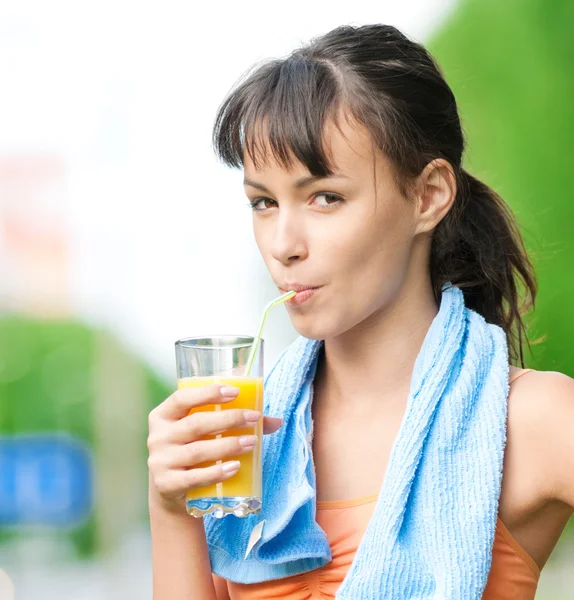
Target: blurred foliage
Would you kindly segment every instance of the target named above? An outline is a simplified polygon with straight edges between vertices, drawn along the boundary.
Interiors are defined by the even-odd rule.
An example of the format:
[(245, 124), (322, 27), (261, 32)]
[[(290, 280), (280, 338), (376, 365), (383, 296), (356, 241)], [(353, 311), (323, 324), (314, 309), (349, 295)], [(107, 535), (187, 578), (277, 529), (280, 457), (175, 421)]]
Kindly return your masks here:
[(452, 88), (458, 101), (468, 142), (467, 168), (500, 193), (517, 215), (539, 280), (539, 295), (535, 311), (529, 320), (531, 328), (530, 340), (545, 334), (547, 341), (532, 346), (532, 356), (526, 353), (527, 366), (543, 370), (560, 371), (574, 377), (574, 311), (570, 310), (570, 301), (574, 294), (574, 279), (572, 265), (574, 258), (573, 226), (574, 220), (574, 197), (570, 180), (574, 155), (573, 140), (574, 134), (574, 2), (570, 0), (505, 0), (463, 0), (452, 18), (429, 45)]
[[(65, 432), (85, 442), (96, 453), (94, 430), (94, 371), (96, 363), (96, 343), (98, 335), (109, 335), (91, 329), (86, 325), (75, 322), (33, 320), (15, 316), (0, 318), (0, 435), (60, 432)], [(88, 556), (97, 551), (94, 515), (85, 523), (70, 531), (53, 530), (54, 535), (68, 536), (79, 556)], [(141, 399), (146, 413), (168, 395), (168, 388), (153, 372), (142, 365), (146, 394)], [(0, 543), (5, 543), (21, 533), (17, 528), (0, 528)], [(147, 468), (145, 463), (146, 441), (141, 439), (142, 468)], [(141, 429), (147, 430), (147, 422)]]

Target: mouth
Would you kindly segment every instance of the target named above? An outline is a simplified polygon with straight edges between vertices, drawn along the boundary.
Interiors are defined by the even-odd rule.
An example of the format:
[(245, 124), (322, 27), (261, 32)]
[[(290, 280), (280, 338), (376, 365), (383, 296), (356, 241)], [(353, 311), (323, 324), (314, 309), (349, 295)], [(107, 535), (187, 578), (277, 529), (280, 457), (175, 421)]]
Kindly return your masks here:
[(294, 285), (287, 289), (279, 288), (281, 293), (285, 293), (289, 291), (297, 291), (296, 295), (285, 302), (292, 306), (299, 306), (308, 301), (312, 297), (316, 294), (316, 292), (323, 286), (313, 287), (308, 287), (304, 286)]

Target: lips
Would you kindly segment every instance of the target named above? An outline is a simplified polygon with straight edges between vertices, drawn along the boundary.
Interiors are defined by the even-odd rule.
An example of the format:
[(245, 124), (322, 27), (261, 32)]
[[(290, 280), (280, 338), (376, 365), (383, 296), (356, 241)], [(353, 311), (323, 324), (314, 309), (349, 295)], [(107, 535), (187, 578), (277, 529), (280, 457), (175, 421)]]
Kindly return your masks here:
[(291, 286), (286, 290), (279, 288), (281, 292), (285, 293), (287, 291), (295, 291), (298, 293), (296, 295), (288, 300), (287, 303), (293, 306), (298, 306), (302, 304), (311, 298), (322, 286), (313, 287), (302, 285), (298, 285), (296, 284)]
[(294, 291), (298, 292), (303, 291), (309, 289), (316, 289), (321, 286), (306, 285), (300, 284), (286, 284), (286, 288), (279, 288), (282, 292)]

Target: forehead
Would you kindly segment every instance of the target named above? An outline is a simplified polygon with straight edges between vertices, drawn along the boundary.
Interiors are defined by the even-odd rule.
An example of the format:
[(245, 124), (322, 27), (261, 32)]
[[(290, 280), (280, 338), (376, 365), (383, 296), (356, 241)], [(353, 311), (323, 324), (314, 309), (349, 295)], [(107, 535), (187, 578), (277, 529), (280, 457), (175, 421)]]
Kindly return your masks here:
[[(333, 171), (347, 174), (352, 173), (360, 175), (367, 171), (372, 172), (374, 159), (377, 152), (371, 135), (363, 125), (341, 113), (335, 119), (331, 118), (326, 121), (322, 134), (322, 142), (324, 153)], [(291, 151), (290, 156), (291, 165), (289, 168), (274, 156), (266, 132), (265, 124), (260, 125), (255, 151), (256, 165), (252, 160), (248, 152), (244, 151), (243, 167), (246, 175), (260, 173), (267, 171), (280, 170), (297, 173), (309, 172), (306, 166), (299, 162)]]

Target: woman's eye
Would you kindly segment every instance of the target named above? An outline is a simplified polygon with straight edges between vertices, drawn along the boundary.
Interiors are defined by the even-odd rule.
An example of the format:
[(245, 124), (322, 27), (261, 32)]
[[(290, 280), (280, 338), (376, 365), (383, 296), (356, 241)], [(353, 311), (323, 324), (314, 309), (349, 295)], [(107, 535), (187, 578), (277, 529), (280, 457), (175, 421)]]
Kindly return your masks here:
[(342, 200), (339, 196), (333, 194), (327, 193), (320, 193), (315, 195), (315, 199), (323, 197), (329, 201), (325, 203), (318, 202), (319, 206), (326, 209), (337, 203)]
[(267, 203), (265, 202), (273, 203), (274, 201), (267, 198), (257, 198), (249, 203), (249, 204), (254, 211), (262, 211), (267, 209), (265, 208), (271, 208), (261, 203)]

